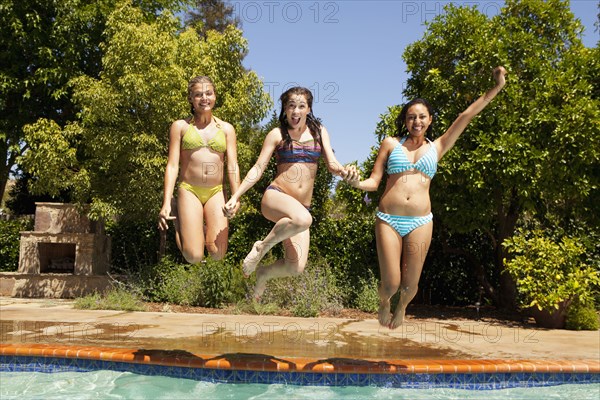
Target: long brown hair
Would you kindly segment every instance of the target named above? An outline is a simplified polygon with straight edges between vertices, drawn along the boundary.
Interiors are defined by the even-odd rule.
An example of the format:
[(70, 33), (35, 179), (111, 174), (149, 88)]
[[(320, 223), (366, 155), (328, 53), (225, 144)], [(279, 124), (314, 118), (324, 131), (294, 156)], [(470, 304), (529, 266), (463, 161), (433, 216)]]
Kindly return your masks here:
[(313, 115), (313, 95), (309, 89), (302, 87), (292, 87), (286, 91), (280, 96), (281, 110), (279, 117), (279, 125), (282, 137), (283, 147), (287, 149), (291, 148), (291, 138), (288, 131), (288, 123), (285, 111), (287, 104), (293, 95), (299, 95), (304, 96), (311, 111), (307, 115), (307, 125), (315, 143), (315, 148), (317, 141), (322, 148), (321, 129), (321, 122)]

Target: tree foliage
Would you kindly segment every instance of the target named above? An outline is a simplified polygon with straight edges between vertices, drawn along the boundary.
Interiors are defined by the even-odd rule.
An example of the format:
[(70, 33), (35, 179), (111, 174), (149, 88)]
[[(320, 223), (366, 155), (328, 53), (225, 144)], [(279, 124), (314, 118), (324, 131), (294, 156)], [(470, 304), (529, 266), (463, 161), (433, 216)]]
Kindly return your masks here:
[(13, 272), (18, 270), (20, 251), (20, 232), (31, 230), (33, 227), (33, 219), (27, 218), (11, 219), (7, 220), (3, 218), (0, 221), (0, 272), (6, 271), (9, 272)]
[(202, 37), (206, 37), (208, 30), (214, 30), (223, 33), (230, 24), (241, 29), (241, 19), (235, 14), (235, 10), (233, 6), (222, 0), (195, 0), (192, 8), (188, 12), (185, 19), (186, 25), (194, 27)]
[[(23, 127), (44, 118), (55, 121), (60, 127), (76, 118), (77, 108), (72, 102), (70, 80), (83, 75), (97, 78), (102, 68), (101, 62), (102, 52), (101, 45), (107, 16), (119, 4), (120, 0), (100, 0), (96, 1), (68, 0), (57, 1), (53, 0), (0, 0), (0, 107), (0, 194), (4, 192), (9, 173), (19, 172), (16, 166), (17, 158), (27, 150), (28, 145), (23, 139)], [(165, 8), (179, 9), (180, 0), (134, 0), (146, 20), (153, 20)]]
[(160, 205), (164, 169), (166, 162), (169, 126), (172, 121), (189, 115), (189, 105), (187, 101), (187, 83), (192, 76), (207, 75), (214, 81), (218, 95), (216, 115), (232, 123), (240, 130), (248, 129), (260, 121), (271, 103), (255, 73), (246, 71), (241, 64), (247, 43), (239, 30), (229, 26), (224, 33), (210, 31), (206, 40), (201, 40), (192, 28), (179, 32), (179, 21), (169, 13), (165, 13), (153, 21), (148, 21), (139, 9), (125, 3), (110, 15), (106, 28), (106, 40), (103, 44), (102, 73), (100, 77), (81, 76), (69, 81), (73, 88), (73, 99), (80, 111), (77, 119), (63, 127), (53, 120), (41, 119), (26, 128), (26, 139), (31, 148), (21, 160), (24, 168), (38, 178), (33, 185), (34, 191), (52, 193), (70, 187), (77, 202), (91, 202), (92, 216), (126, 215), (130, 217), (146, 215)]
[(14, 216), (33, 215), (35, 212), (36, 202), (59, 202), (68, 203), (71, 201), (69, 191), (64, 191), (56, 196), (51, 196), (47, 194), (33, 195), (29, 192), (29, 182), (32, 178), (30, 174), (24, 173), (15, 181), (15, 184), (10, 188), (8, 198), (6, 202), (6, 207), (10, 210), (10, 214)]

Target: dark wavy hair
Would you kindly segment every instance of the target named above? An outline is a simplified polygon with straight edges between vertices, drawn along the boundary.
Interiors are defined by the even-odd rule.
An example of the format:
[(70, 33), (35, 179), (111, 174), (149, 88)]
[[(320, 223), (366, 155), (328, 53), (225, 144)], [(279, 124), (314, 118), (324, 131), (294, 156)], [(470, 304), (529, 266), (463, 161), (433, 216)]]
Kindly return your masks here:
[(309, 89), (302, 87), (292, 87), (286, 91), (280, 96), (281, 110), (278, 120), (279, 120), (279, 126), (281, 131), (283, 147), (287, 149), (291, 148), (291, 138), (288, 131), (288, 124), (285, 109), (292, 96), (297, 95), (301, 95), (305, 97), (309, 107), (310, 111), (307, 116), (307, 125), (312, 136), (315, 142), (315, 147), (317, 142), (322, 146), (321, 131), (321, 123), (314, 115), (312, 110), (313, 100), (313, 95)]
[[(405, 122), (407, 113), (411, 106), (417, 104), (421, 104), (425, 106), (432, 117), (434, 113), (433, 108), (427, 100), (420, 98), (416, 98), (404, 105), (400, 113), (396, 119), (395, 123), (397, 131), (397, 136), (403, 136), (408, 133)], [(429, 126), (426, 132), (426, 136), (431, 139), (432, 135), (433, 122)]]
[(211, 85), (215, 94), (217, 97), (217, 93), (215, 85), (211, 79), (207, 76), (196, 76), (189, 81), (188, 86), (188, 101), (190, 102), (191, 108), (191, 112), (192, 116), (194, 113), (194, 109), (191, 103), (191, 98), (193, 87), (197, 84), (203, 83), (207, 83)]

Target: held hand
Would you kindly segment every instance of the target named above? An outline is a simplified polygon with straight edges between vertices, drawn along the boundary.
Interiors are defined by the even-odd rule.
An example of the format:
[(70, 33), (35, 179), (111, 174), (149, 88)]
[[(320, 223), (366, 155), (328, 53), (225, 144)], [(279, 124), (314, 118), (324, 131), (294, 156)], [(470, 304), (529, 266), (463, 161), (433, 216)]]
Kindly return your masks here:
[(238, 200), (236, 203), (235, 207), (232, 213), (231, 217), (235, 216), (239, 210), (241, 206), (241, 202)]
[(505, 84), (506, 82), (505, 77), (507, 73), (506, 69), (502, 66), (497, 66), (493, 71), (493, 77), (496, 83), (496, 86), (502, 88)]
[(223, 207), (223, 212), (226, 217), (229, 218), (233, 217), (238, 210), (240, 206), (240, 201), (233, 197), (229, 199), (229, 200)]
[(162, 208), (159, 214), (159, 218), (158, 227), (161, 230), (168, 230), (168, 221), (177, 219), (176, 218), (176, 217), (170, 215), (171, 211), (170, 207), (166, 207)]
[(345, 175), (344, 180), (354, 187), (357, 187), (354, 185), (358, 184), (359, 180), (359, 173), (355, 165), (349, 165), (345, 166), (345, 168), (346, 172), (346, 177)]

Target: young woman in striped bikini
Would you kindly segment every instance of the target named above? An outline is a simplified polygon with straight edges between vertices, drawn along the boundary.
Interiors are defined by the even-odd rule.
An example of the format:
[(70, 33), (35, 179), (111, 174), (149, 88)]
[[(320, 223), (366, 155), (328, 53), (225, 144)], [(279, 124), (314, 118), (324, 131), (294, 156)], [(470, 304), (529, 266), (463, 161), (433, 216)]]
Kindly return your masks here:
[[(431, 242), (433, 225), (429, 192), (430, 183), (437, 169), (438, 162), (451, 148), (472, 119), (483, 110), (505, 85), (506, 70), (502, 67), (496, 67), (493, 72), (495, 86), (464, 110), (443, 135), (432, 142), (425, 136), (431, 133), (432, 125), (432, 108), (424, 99), (415, 99), (404, 106), (396, 122), (399, 136), (386, 138), (382, 142), (370, 177), (364, 181), (348, 180), (352, 186), (367, 191), (376, 191), (385, 172), (388, 174), (386, 188), (379, 202), (375, 229), (381, 280), (379, 289), (380, 303), (378, 318), (380, 324), (394, 330), (403, 323), (406, 307), (416, 295), (423, 265)], [(390, 298), (400, 290), (399, 303), (392, 316)]]
[[(346, 167), (342, 166), (335, 157), (330, 142), (329, 134), (312, 113), (313, 95), (307, 88), (293, 87), (280, 96), (282, 108), (279, 117), (280, 126), (267, 133), (257, 161), (249, 171), (238, 189), (223, 208), (226, 215), (232, 213), (241, 196), (260, 180), (274, 152), (277, 160), (277, 176), (264, 192), (261, 204), (261, 211), (264, 217), (276, 224), (263, 240), (255, 242), (250, 252), (243, 262), (243, 271), (246, 277), (256, 270), (256, 284), (253, 297), (258, 300), (264, 292), (267, 281), (274, 278), (300, 274), (307, 264), (310, 237), (309, 228), (312, 223), (310, 207), (319, 158), (323, 154), (329, 171), (344, 178), (357, 179), (351, 173), (349, 177)], [(279, 242), (283, 242), (285, 255), (284, 259), (278, 260), (270, 265), (257, 265), (267, 252)]]

